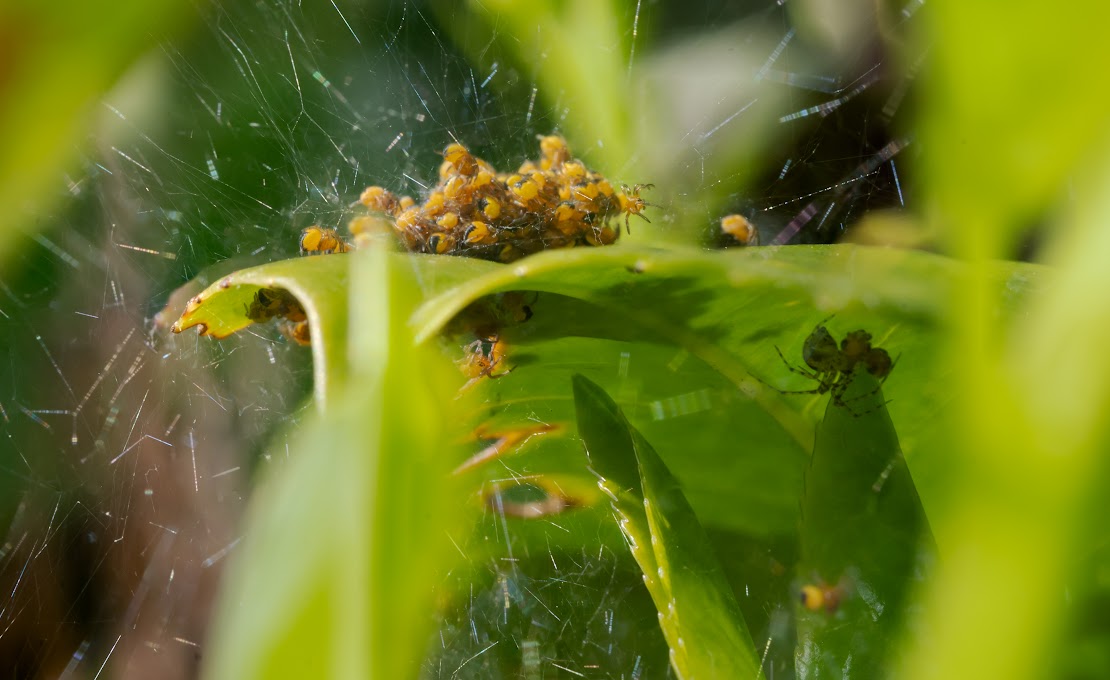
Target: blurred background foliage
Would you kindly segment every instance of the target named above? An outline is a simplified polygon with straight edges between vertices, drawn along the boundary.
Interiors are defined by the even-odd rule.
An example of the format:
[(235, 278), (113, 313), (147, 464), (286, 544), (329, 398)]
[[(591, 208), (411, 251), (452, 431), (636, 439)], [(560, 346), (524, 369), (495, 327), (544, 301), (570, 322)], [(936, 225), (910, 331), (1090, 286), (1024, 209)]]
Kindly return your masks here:
[[(1104, 524), (1110, 372), (1107, 254), (1110, 248), (1105, 66), (1107, 9), (1095, 2), (970, 7), (965, 3), (790, 2), (482, 2), (36, 3), (0, 2), (0, 250), (0, 343), (10, 354), (0, 374), (0, 583), (0, 656), (19, 678), (106, 671), (114, 677), (191, 677), (197, 672), (221, 566), (236, 545), (255, 470), (268, 471), (292, 447), (334, 449), (328, 433), (296, 435), (311, 387), (310, 356), (265, 327), (218, 343), (167, 335), (155, 315), (189, 279), (209, 283), (234, 269), (295, 255), (297, 231), (312, 223), (341, 227), (360, 188), (375, 183), (414, 194), (433, 181), (440, 148), (456, 137), (500, 168), (534, 155), (534, 134), (560, 130), (586, 162), (622, 182), (654, 182), (652, 224), (637, 224), (629, 242), (719, 245), (718, 216), (739, 211), (753, 219), (765, 243), (880, 242), (934, 249), (965, 263), (942, 274), (928, 302), (943, 332), (928, 336), (935, 361), (897, 368), (946, 410), (915, 416), (890, 405), (904, 448), (915, 442), (939, 476), (919, 481), (941, 556), (891, 674), (901, 677), (1104, 677), (1110, 670), (1108, 536)], [(533, 672), (540, 649), (578, 669), (605, 662), (639, 677), (662, 677), (668, 666), (653, 606), (605, 508), (591, 507), (540, 523), (506, 521), (505, 513), (485, 512), (442, 593), (440, 642), (423, 671), (430, 675)], [(738, 598), (756, 643), (789, 640), (775, 604), (791, 598), (790, 507), (763, 529), (716, 523), (709, 494), (694, 502), (737, 593), (763, 589), (763, 599)], [(650, 394), (652, 372), (683, 364), (694, 394), (723, 390), (720, 376), (697, 359), (681, 360), (651, 342), (603, 346), (568, 337), (534, 349), (582, 362), (559, 370), (606, 371), (630, 355), (645, 358), (643, 403), (666, 403), (667, 394)], [(998, 258), (1049, 263), (1051, 274), (1013, 283), (1013, 298), (998, 302)], [(709, 440), (728, 436), (670, 419), (645, 432), (659, 449), (696, 431)], [(801, 450), (759, 472), (774, 485), (797, 481)], [(540, 440), (527, 455), (577, 465), (565, 448)], [(898, 271), (885, 271), (851, 290), (899, 288)], [(719, 481), (730, 460), (707, 460), (701, 482)], [(930, 448), (933, 431), (950, 432), (955, 448)], [(790, 654), (776, 653), (775, 675), (792, 672)], [(795, 332), (798, 348), (816, 315)]]

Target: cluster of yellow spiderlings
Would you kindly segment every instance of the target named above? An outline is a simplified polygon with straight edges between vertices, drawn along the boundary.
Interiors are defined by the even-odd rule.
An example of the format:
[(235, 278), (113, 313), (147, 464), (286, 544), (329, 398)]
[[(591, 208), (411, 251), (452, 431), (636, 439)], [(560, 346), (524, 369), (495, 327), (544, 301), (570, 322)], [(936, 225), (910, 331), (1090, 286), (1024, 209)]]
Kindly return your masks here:
[[(612, 219), (624, 214), (626, 229), (629, 216), (640, 215), (647, 204), (638, 193), (649, 184), (616, 191), (607, 179), (571, 157), (566, 141), (558, 136), (540, 137), (540, 160), (524, 162), (515, 173), (498, 173), (489, 163), (472, 155), (463, 145), (454, 142), (445, 149), (438, 182), (420, 206), (409, 196), (398, 196), (381, 187), (373, 185), (364, 191), (358, 201), (370, 210), (392, 216), (396, 234), (408, 251), (471, 256), (507, 263), (541, 250), (585, 245), (598, 246), (616, 242), (620, 229), (611, 225)], [(334, 231), (313, 226), (303, 232), (300, 246), (305, 252), (336, 253), (351, 249)], [(348, 227), (357, 240), (369, 222), (356, 217)]]
[(276, 288), (259, 288), (247, 310), (247, 316), (253, 323), (263, 323), (272, 319), (278, 319), (278, 327), (282, 334), (298, 344), (306, 346), (311, 344), (310, 329), (305, 310), (297, 299), (288, 290)]

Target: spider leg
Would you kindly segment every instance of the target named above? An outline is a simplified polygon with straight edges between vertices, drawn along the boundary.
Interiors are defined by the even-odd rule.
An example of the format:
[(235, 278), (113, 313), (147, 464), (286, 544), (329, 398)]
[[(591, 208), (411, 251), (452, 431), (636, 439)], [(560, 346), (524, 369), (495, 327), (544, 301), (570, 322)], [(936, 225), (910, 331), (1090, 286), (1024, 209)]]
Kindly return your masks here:
[(838, 372), (836, 376), (834, 377), (829, 391), (833, 402), (838, 405), (847, 408), (846, 401), (842, 398), (850, 385), (853, 375), (851, 372), (846, 373), (842, 372)]
[(887, 399), (886, 401), (865, 411), (860, 412), (854, 411), (846, 402), (842, 402), (839, 404), (854, 417), (858, 418), (874, 412), (884, 407), (892, 401)]
[(492, 380), (503, 377), (514, 370), (515, 366), (509, 368), (499, 373), (492, 373), (500, 364), (502, 360), (498, 359), (492, 362), (477, 375), (471, 378), (458, 389), (455, 399), (459, 398), (482, 379), (487, 377)]
[(477, 466), (506, 455), (511, 450), (522, 445), (534, 436), (545, 434), (560, 429), (557, 425), (540, 424), (536, 426), (526, 426), (499, 432), (490, 432), (481, 427), (475, 430), (474, 437), (479, 440), (492, 441), (491, 443), (458, 466), (451, 474), (457, 475), (463, 473)]
[[(750, 376), (763, 385), (781, 394), (819, 394), (824, 392), (823, 384), (817, 388), (809, 390), (793, 391), (789, 391), (783, 390), (768, 382), (753, 373), (749, 373)], [(813, 377), (808, 375), (805, 377)]]
[(894, 360), (891, 365), (890, 369), (887, 374), (882, 380), (885, 381), (893, 371), (901, 357), (901, 352)]
[(878, 385), (873, 389), (863, 394), (841, 401), (842, 405), (846, 405), (848, 403), (854, 402), (865, 399), (874, 395), (880, 391), (882, 387), (883, 381), (880, 381)]
[(805, 375), (821, 383), (816, 388), (807, 390), (783, 390), (767, 382), (753, 373), (749, 373), (750, 376), (763, 385), (783, 395), (806, 394), (823, 394), (829, 389), (826, 382), (817, 377), (808, 375)]
[(781, 394), (786, 395), (813, 394), (824, 394), (827, 390), (823, 385), (810, 390), (782, 390), (769, 385), (773, 389)]
[(818, 374), (814, 372), (794, 365), (789, 362), (777, 346), (775, 348), (782, 361), (790, 371), (816, 381), (823, 382), (822, 377)]

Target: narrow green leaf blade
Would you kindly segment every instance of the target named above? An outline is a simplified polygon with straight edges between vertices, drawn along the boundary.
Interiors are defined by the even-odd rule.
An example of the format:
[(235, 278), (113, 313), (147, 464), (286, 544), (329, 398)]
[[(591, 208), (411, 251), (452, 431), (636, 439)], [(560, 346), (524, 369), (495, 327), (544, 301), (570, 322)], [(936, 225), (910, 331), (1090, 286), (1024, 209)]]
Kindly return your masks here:
[[(631, 551), (645, 573), (646, 584), (660, 612), (660, 623), (671, 650), (672, 666), (680, 678), (761, 678), (759, 658), (738, 606), (705, 533), (677, 483), (648, 442), (629, 424), (613, 400), (598, 386), (582, 376), (574, 376), (573, 385), (580, 432), (603, 490), (609, 493), (615, 484), (620, 492), (613, 496), (616, 517), (630, 540)], [(639, 483), (628, 478), (633, 464), (638, 468)], [(617, 475), (616, 479), (606, 479), (604, 471)], [(639, 509), (635, 506), (637, 492), (641, 493)]]
[(581, 375), (574, 375), (572, 379), (578, 430), (601, 491), (610, 498), (612, 510), (634, 558), (643, 572), (645, 583), (657, 605), (669, 597), (657, 579), (658, 565), (652, 546), (652, 538), (644, 504), (644, 499), (631, 432), (617, 406), (599, 386)]
[(448, 536), (467, 521), (468, 498), (449, 471), (458, 458), (452, 381), (454, 370), (434, 349), (415, 347), (406, 319), (418, 295), (408, 280), (393, 274), (393, 259), (382, 253), (358, 254), (367, 261), (355, 266), (377, 273), (357, 280), (377, 280), (358, 323), (382, 337), (371, 360), (353, 362), (362, 371), (335, 394), (327, 411), (298, 434), (287, 461), (255, 497), (213, 632), (206, 677), (239, 679), (327, 677), (414, 678), (425, 655), (433, 627), (435, 587), (456, 554)]

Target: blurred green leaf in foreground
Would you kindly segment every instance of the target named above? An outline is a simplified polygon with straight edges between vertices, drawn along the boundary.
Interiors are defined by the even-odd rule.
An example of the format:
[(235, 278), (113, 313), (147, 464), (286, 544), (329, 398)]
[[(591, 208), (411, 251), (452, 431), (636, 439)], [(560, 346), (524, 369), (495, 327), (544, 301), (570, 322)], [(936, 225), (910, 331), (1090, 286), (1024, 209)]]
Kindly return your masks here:
[(77, 149), (85, 143), (90, 121), (101, 115), (100, 98), (148, 51), (173, 32), (186, 28), (197, 11), (197, 3), (180, 0), (161, 0), (155, 3), (129, 0), (108, 3), (65, 0), (50, 2), (14, 0), (0, 4), (0, 150), (0, 204), (6, 206), (0, 217), (0, 265), (5, 261), (18, 237), (32, 236), (42, 225), (34, 214), (53, 186), (60, 196), (64, 169), (72, 163)]

